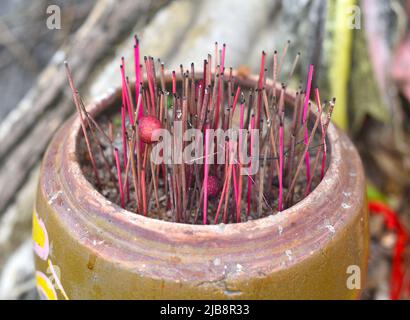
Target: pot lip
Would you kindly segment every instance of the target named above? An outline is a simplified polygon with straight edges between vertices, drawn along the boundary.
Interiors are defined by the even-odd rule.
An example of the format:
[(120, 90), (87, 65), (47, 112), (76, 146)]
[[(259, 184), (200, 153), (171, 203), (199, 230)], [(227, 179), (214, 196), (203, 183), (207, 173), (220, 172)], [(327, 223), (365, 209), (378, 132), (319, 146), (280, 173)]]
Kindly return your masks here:
[[(103, 195), (85, 178), (79, 162), (76, 151), (78, 137), (81, 131), (81, 125), (77, 115), (64, 129), (68, 132), (65, 138), (62, 157), (71, 157), (69, 164), (70, 173), (76, 186), (81, 187), (82, 193), (91, 194), (95, 203), (103, 204), (99, 208), (106, 206), (107, 210), (99, 210), (99, 215), (108, 217), (112, 223), (116, 222), (122, 226), (128, 225), (131, 229), (136, 226), (151, 232), (164, 234), (175, 239), (185, 239), (194, 232), (200, 238), (207, 237), (216, 238), (222, 235), (227, 237), (240, 235), (246, 230), (267, 230), (284, 223), (291, 216), (295, 217), (306, 211), (301, 208), (308, 207), (314, 210), (315, 206), (314, 199), (332, 190), (338, 184), (336, 177), (340, 172), (339, 167), (343, 159), (342, 155), (343, 143), (352, 144), (345, 134), (331, 122), (328, 128), (327, 137), (331, 151), (329, 164), (323, 179), (308, 196), (292, 206), (280, 212), (261, 218), (239, 223), (221, 224), (211, 224), (207, 225), (179, 223), (162, 220), (137, 214), (122, 208), (118, 205), (110, 201)], [(87, 110), (94, 114), (100, 112), (113, 102), (112, 99), (120, 93), (120, 88), (108, 90), (106, 94), (93, 103), (87, 105)], [(245, 78), (240, 77), (235, 70), (232, 75), (246, 83), (253, 83), (258, 80), (256, 75), (250, 75)], [(295, 95), (295, 90), (287, 89), (285, 98), (292, 99)], [(358, 183), (353, 188), (358, 191), (363, 183)], [(315, 105), (312, 101), (311, 113), (318, 114), (314, 109)], [(82, 213), (87, 219), (87, 210), (81, 208)], [(354, 149), (352, 156), (360, 159)], [(267, 78), (267, 84), (272, 86), (272, 80)], [(280, 88), (280, 84), (276, 83), (276, 88)]]

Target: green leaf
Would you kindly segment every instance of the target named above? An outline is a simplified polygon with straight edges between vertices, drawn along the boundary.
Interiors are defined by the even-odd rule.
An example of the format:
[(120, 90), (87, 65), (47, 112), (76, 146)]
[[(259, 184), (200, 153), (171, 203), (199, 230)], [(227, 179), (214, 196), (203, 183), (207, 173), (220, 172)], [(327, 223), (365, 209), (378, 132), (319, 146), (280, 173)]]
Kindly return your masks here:
[(386, 196), (379, 191), (374, 185), (370, 184), (368, 184), (367, 187), (367, 196), (369, 201), (378, 201), (387, 202), (387, 196)]

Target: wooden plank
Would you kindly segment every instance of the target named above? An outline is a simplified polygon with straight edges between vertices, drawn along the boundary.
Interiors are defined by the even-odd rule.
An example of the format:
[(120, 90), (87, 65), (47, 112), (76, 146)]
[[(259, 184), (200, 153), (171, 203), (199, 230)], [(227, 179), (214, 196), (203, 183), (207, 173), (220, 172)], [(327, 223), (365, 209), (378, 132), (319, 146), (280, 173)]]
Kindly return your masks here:
[(0, 194), (0, 213), (4, 210), (9, 201), (13, 198), (29, 172), (41, 156), (54, 132), (74, 109), (67, 88), (67, 82), (62, 63), (64, 59), (69, 59), (78, 89), (86, 84), (90, 74), (100, 60), (112, 54), (116, 44), (120, 42), (124, 36), (128, 35), (137, 22), (145, 23), (156, 10), (167, 2), (160, 0), (131, 0), (111, 1), (105, 0), (97, 3), (86, 21), (73, 37), (69, 44), (65, 46), (55, 55), (50, 64), (41, 74), (38, 82), (17, 107), (0, 125), (0, 185), (5, 187)]

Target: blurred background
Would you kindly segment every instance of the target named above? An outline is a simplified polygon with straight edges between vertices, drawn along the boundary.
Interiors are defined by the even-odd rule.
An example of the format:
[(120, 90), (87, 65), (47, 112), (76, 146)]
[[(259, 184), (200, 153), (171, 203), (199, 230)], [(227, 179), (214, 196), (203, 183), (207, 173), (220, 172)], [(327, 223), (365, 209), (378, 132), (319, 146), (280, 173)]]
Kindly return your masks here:
[[(31, 216), (41, 157), (53, 133), (75, 111), (61, 62), (68, 59), (78, 88), (88, 102), (101, 96), (109, 89), (120, 85), (119, 63), (122, 55), (132, 67), (133, 35), (140, 35), (142, 54), (161, 58), (168, 70), (193, 61), (200, 65), (207, 53), (213, 53), (214, 41), (227, 44), (227, 64), (244, 72), (258, 72), (261, 51), (266, 50), (270, 62), (275, 49), (281, 53), (287, 41), (291, 40), (284, 69), (289, 69), (297, 52), (301, 52), (301, 62), (291, 86), (296, 87), (301, 79), (304, 83), (310, 62), (316, 65), (315, 83), (320, 86), (322, 99), (338, 97), (333, 120), (350, 135), (361, 153), (368, 179), (368, 195), (370, 200), (385, 204), (403, 228), (410, 227), (410, 0), (257, 0), (171, 0), (82, 0), (5, 0), (0, 2), (0, 274), (0, 299), (36, 299), (31, 241)], [(362, 299), (409, 298), (410, 284), (408, 239), (398, 255), (398, 235), (392, 225), (386, 225), (384, 216), (371, 214), (370, 224), (372, 237), (369, 273)], [(392, 279), (402, 285), (393, 297), (391, 289)]]

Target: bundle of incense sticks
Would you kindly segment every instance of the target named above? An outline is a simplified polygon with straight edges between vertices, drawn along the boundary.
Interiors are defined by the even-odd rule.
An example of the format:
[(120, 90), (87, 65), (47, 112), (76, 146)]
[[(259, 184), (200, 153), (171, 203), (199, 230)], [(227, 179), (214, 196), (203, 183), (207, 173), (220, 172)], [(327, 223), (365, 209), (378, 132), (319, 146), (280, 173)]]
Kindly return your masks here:
[[(327, 159), (326, 134), (336, 99), (321, 103), (319, 88), (312, 89), (314, 66), (309, 66), (306, 88), (299, 87), (292, 105), (286, 99), (287, 84), (292, 77), (298, 64), (300, 53), (294, 58), (290, 72), (284, 76), (282, 70), (289, 44), (285, 45), (280, 60), (276, 51), (273, 55), (272, 82), (268, 82), (267, 54), (262, 51), (259, 78), (254, 88), (241, 87), (233, 69), (226, 69), (226, 44), (220, 48), (216, 42), (214, 58), (209, 53), (203, 64), (202, 72), (198, 73), (193, 62), (186, 70), (181, 63), (179, 71), (173, 70), (169, 77), (162, 62), (151, 57), (140, 58), (140, 40), (135, 36), (134, 52), (135, 84), (125, 75), (125, 60), (121, 58), (120, 71), (122, 98), (117, 110), (121, 118), (121, 126), (114, 126), (112, 120), (105, 126), (97, 121), (87, 112), (75, 86), (67, 62), (66, 69), (76, 108), (81, 122), (85, 145), (96, 186), (100, 190), (115, 185), (115, 201), (122, 207), (140, 214), (185, 223), (234, 223), (262, 217), (286, 209), (309, 194), (325, 174)], [(178, 157), (182, 159), (182, 151), (191, 141), (185, 141), (177, 132), (177, 121), (181, 124), (183, 134), (189, 129), (197, 129), (192, 144), (204, 151), (202, 155), (189, 161), (175, 161)], [(172, 161), (157, 163), (152, 160), (153, 151), (160, 140), (155, 134), (158, 128), (167, 130), (172, 138), (166, 146), (173, 151), (162, 150), (162, 155), (171, 154)], [(228, 138), (218, 144), (211, 133), (218, 129), (226, 132), (234, 128), (239, 131), (239, 143)], [(310, 92), (314, 92), (317, 112), (311, 112)], [(222, 161), (215, 161), (218, 151), (222, 152)], [(246, 164), (241, 154), (246, 154), (250, 160)], [(275, 84), (283, 79), (287, 80), (280, 87)], [(256, 170), (243, 170), (256, 165)]]

